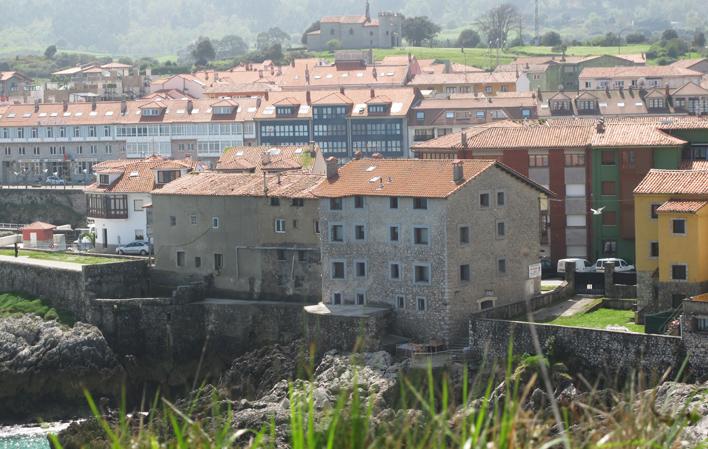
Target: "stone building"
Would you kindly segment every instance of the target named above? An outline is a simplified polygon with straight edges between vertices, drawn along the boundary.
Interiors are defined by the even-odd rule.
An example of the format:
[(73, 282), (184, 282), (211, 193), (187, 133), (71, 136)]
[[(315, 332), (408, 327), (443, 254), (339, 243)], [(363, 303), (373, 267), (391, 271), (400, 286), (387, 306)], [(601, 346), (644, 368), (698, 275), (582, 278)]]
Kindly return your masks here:
[(328, 158), (327, 179), (314, 191), (320, 199), (320, 219), (322, 235), (322, 301), (327, 304), (385, 304), (394, 308), (394, 331), (423, 342), (436, 340), (452, 344), (462, 344), (466, 335), (467, 315), (471, 312), (528, 298), (539, 292), (540, 278), (529, 279), (529, 266), (539, 261), (539, 199), (551, 192), (504, 165), (490, 160), (414, 160), (356, 159), (338, 169), (336, 158)]
[(680, 308), (686, 297), (708, 292), (708, 170), (651, 170), (634, 190), (636, 238), (636, 257), (638, 300), (638, 309), (641, 314)]
[(367, 1), (365, 15), (359, 16), (328, 16), (320, 18), (320, 29), (306, 34), (306, 43), (309, 51), (319, 51), (328, 49), (328, 42), (335, 39), (339, 44), (339, 48), (346, 49), (391, 48), (401, 46), (403, 17), (400, 13), (379, 11), (377, 19), (371, 19), (369, 5)]

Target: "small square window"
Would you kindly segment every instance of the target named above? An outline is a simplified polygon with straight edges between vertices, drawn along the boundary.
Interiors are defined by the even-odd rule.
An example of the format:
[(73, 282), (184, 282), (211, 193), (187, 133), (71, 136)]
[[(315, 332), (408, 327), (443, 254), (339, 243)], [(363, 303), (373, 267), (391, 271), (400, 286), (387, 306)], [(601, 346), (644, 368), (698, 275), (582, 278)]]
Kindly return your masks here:
[(362, 261), (359, 261), (355, 262), (355, 272), (357, 277), (362, 277), (362, 278), (367, 276), (367, 269), (366, 262)]
[(414, 244), (425, 245), (429, 244), (429, 229), (426, 227), (414, 227)]
[(320, 234), (320, 225), (319, 220), (314, 220), (313, 222), (314, 230), (315, 234)]
[(461, 226), (459, 229), (459, 238), (460, 244), (468, 244), (470, 241), (470, 233), (469, 226)]
[(417, 197), (413, 199), (413, 208), (416, 209), (427, 209), (427, 198), (423, 198)]
[(496, 193), (496, 199), (497, 207), (501, 207), (505, 206), (505, 192), (501, 191)]
[(673, 265), (671, 266), (672, 274), (672, 280), (686, 280), (687, 278), (687, 266), (682, 264), (676, 264), (678, 265)]
[(286, 223), (285, 219), (284, 219), (279, 218), (275, 219), (275, 232), (278, 233), (285, 233), (286, 231)]
[(342, 199), (340, 198), (331, 198), (330, 201), (330, 210), (341, 210), (342, 208)]
[(196, 268), (200, 268), (201, 266), (201, 257), (198, 256), (194, 258), (194, 264)]
[(660, 206), (660, 204), (652, 204), (651, 207), (650, 211), (650, 215), (651, 219), (658, 219), (658, 214), (657, 210)]
[(219, 217), (212, 217), (212, 228), (214, 229), (218, 229), (220, 224), (220, 220)]
[(503, 259), (498, 259), (497, 263), (498, 269), (498, 273), (501, 274), (505, 274), (507, 269), (506, 263), (506, 259), (501, 258)]
[(427, 284), (431, 282), (430, 273), (430, 265), (426, 265), (416, 264), (414, 267), (414, 282), (421, 284)]
[(615, 152), (610, 150), (605, 150), (601, 152), (601, 164), (604, 165), (615, 165)]
[(655, 241), (651, 241), (653, 242), (650, 242), (650, 257), (655, 258), (659, 257), (659, 242)]
[(397, 226), (390, 226), (389, 229), (389, 240), (393, 242), (395, 242), (399, 241), (399, 226), (395, 225)]
[(479, 195), (479, 199), (480, 207), (482, 208), (486, 208), (490, 207), (490, 194), (488, 193), (482, 193)]
[(345, 269), (344, 262), (338, 261), (336, 262), (332, 262), (332, 271), (331, 273), (332, 279), (345, 279)]
[(365, 226), (363, 225), (355, 225), (354, 228), (354, 236), (355, 240), (359, 240), (361, 241), (365, 240), (366, 237), (365, 232)]
[(427, 302), (425, 298), (418, 297), (416, 301), (417, 305), (417, 310), (420, 312), (422, 312), (426, 310), (427, 308)]
[(279, 206), (280, 204), (280, 199), (277, 197), (271, 197), (270, 200), (270, 205), (273, 206)]
[(176, 256), (176, 262), (178, 267), (182, 267), (184, 266), (185, 258), (185, 252), (183, 251), (177, 251)]
[(291, 206), (296, 207), (303, 207), (304, 205), (304, 199), (302, 198), (293, 198), (291, 201)]
[(364, 197), (362, 196), (354, 196), (354, 207), (357, 208), (363, 208), (364, 206)]
[(673, 219), (672, 222), (672, 230), (673, 234), (685, 235), (686, 233), (686, 223), (685, 219)]
[(390, 263), (389, 268), (390, 266), (389, 275), (390, 279), (393, 280), (399, 280), (400, 278), (400, 264), (398, 263)]
[(333, 293), (332, 298), (332, 304), (337, 305), (341, 305), (342, 303), (342, 297), (341, 293), (340, 293), (336, 292), (338, 293)]
[(330, 226), (330, 241), (335, 242), (343, 242), (343, 225), (339, 224), (334, 224)]
[(356, 295), (356, 304), (359, 305), (364, 305), (366, 301), (365, 297), (365, 293), (361, 292), (357, 292)]
[(134, 211), (142, 211), (143, 209), (143, 200), (139, 199), (135, 199), (137, 200), (134, 200)]
[(465, 282), (470, 280), (470, 266), (467, 264), (462, 264), (464, 265), (460, 265), (460, 281), (461, 281)]
[(402, 295), (398, 295), (397, 294), (395, 304), (396, 302), (396, 307), (399, 309), (404, 309), (405, 307), (405, 297)]
[(398, 197), (390, 197), (389, 200), (389, 208), (392, 209), (397, 209), (398, 207)]
[(498, 221), (496, 224), (496, 232), (497, 238), (501, 239), (505, 237), (506, 235), (505, 221)]

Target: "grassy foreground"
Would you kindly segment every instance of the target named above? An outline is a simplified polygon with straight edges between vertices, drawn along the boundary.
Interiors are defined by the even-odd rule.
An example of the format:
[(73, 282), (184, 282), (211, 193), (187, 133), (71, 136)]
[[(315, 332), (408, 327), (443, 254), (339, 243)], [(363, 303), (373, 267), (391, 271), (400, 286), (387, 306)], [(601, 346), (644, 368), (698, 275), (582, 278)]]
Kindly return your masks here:
[(30, 299), (19, 295), (8, 293), (0, 294), (0, 317), (19, 316), (19, 315), (30, 314), (36, 315), (46, 320), (57, 320), (63, 324), (72, 325), (74, 321), (73, 317), (57, 310), (45, 304), (40, 299)]
[[(60, 252), (48, 252), (25, 250), (19, 250), (19, 257), (23, 257), (33, 259), (73, 263), (83, 265), (103, 264), (115, 262), (120, 260), (104, 257), (100, 257), (90, 256)], [(14, 256), (14, 249), (0, 249), (0, 255), (7, 256)]]
[(623, 326), (633, 332), (644, 333), (644, 326), (634, 323), (634, 312), (630, 310), (616, 310), (605, 308), (601, 308), (597, 310), (568, 317), (559, 317), (548, 323), (547, 324), (587, 328), (604, 329), (608, 326)]

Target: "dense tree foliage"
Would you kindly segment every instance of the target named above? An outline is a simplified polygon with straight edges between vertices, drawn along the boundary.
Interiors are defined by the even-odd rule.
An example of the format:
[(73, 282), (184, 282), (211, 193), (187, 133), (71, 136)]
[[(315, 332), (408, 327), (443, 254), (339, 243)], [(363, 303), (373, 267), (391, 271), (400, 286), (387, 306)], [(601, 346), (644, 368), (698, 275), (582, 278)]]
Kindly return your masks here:
[(550, 31), (542, 35), (540, 44), (543, 46), (551, 46), (551, 47), (560, 45), (562, 42), (560, 34), (554, 31)]
[(509, 3), (506, 3), (489, 10), (480, 17), (477, 22), (479, 27), (492, 47), (504, 47), (508, 41), (510, 31), (514, 25), (518, 23), (519, 17), (519, 13), (515, 6)]
[(456, 42), (456, 46), (461, 47), (473, 48), (478, 46), (481, 40), (480, 36), (475, 30), (471, 29), (464, 29), (460, 34)]
[(211, 42), (208, 38), (200, 37), (191, 53), (196, 65), (199, 66), (203, 66), (207, 64), (211, 60), (215, 59), (216, 55), (215, 51)]
[(51, 45), (46, 48), (46, 49), (44, 53), (45, 58), (49, 59), (53, 59), (57, 52), (57, 49), (55, 45)]
[(406, 41), (415, 46), (419, 46), (425, 41), (433, 39), (438, 32), (439, 34), (441, 27), (429, 20), (426, 16), (405, 18), (402, 27), (402, 34)]

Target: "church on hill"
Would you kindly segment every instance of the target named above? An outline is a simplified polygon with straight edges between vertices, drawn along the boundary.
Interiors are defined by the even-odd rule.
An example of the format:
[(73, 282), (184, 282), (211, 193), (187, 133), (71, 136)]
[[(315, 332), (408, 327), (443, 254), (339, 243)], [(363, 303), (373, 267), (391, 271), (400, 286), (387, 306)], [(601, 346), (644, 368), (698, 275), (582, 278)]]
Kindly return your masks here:
[(391, 48), (401, 46), (401, 41), (403, 17), (400, 13), (390, 12), (378, 12), (378, 19), (372, 19), (370, 13), (370, 7), (367, 0), (365, 15), (357, 16), (329, 16), (320, 18), (320, 29), (307, 33), (306, 42), (308, 50), (315, 51), (327, 50), (329, 41), (334, 40), (339, 41), (339, 48), (346, 49)]

